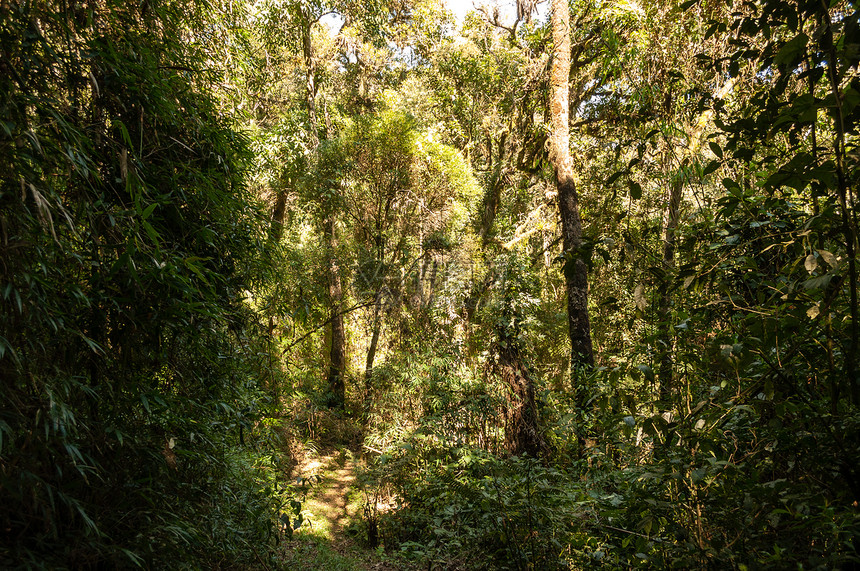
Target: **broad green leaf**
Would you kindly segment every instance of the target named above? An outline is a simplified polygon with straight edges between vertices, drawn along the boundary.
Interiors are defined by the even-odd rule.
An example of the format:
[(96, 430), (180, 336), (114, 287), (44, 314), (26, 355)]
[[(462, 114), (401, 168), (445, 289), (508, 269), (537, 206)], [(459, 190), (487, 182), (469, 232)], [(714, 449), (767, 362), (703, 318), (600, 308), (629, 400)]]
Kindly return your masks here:
[(860, 102), (860, 92), (852, 87), (850, 87), (843, 92), (843, 108), (842, 112), (847, 115), (855, 109)]
[(804, 289), (821, 289), (826, 287), (832, 280), (833, 276), (829, 274), (824, 274), (826, 275), (817, 276), (804, 281), (802, 285)]
[(144, 220), (148, 219), (151, 215), (152, 213), (158, 205), (158, 203), (153, 203), (144, 210), (141, 216)]
[(805, 33), (800, 33), (781, 47), (774, 59), (775, 65), (788, 65), (792, 66), (801, 59), (809, 39)]
[(649, 381), (654, 381), (655, 377), (654, 373), (651, 367), (645, 364), (641, 364), (636, 366)]
[(612, 185), (616, 180), (625, 174), (625, 171), (619, 171), (613, 174), (607, 179), (605, 184), (608, 186)]
[(703, 170), (702, 175), (704, 177), (716, 171), (721, 165), (720, 161), (716, 160), (711, 160), (708, 164)]
[(710, 140), (709, 145), (709, 146), (711, 150), (718, 158), (722, 159), (723, 157), (723, 151), (721, 147), (715, 142)]

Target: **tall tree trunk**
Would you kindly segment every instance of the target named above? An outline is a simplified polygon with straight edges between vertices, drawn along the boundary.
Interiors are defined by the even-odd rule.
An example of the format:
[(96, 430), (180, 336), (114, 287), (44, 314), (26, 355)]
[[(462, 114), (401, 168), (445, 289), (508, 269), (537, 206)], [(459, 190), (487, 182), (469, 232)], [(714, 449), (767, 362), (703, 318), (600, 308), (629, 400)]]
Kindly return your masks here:
[[(860, 404), (860, 371), (858, 371), (858, 352), (860, 352), (860, 308), (858, 308), (858, 274), (856, 265), (857, 233), (854, 207), (855, 199), (847, 178), (845, 165), (846, 145), (846, 130), (843, 107), (843, 94), (840, 89), (842, 80), (837, 65), (838, 60), (832, 34), (832, 30), (829, 23), (827, 29), (830, 60), (827, 70), (835, 103), (833, 119), (835, 135), (833, 141), (837, 178), (837, 196), (841, 216), (843, 239), (845, 243), (848, 264), (850, 321), (849, 328), (849, 341), (844, 353), (848, 389), (852, 404), (856, 405)], [(830, 16), (827, 12), (826, 22), (830, 22)]]
[(343, 408), (345, 400), (345, 387), (344, 374), (346, 367), (346, 346), (344, 322), (341, 310), (342, 294), (342, 287), (339, 269), (335, 250), (337, 245), (337, 231), (332, 215), (326, 222), (325, 234), (328, 240), (328, 279), (331, 319), (331, 331), (330, 362), (328, 377), (328, 389), (331, 396), (330, 401), (331, 408)]
[(496, 147), (498, 155), (495, 161), (493, 160), (492, 145), (492, 139), (488, 137), (488, 161), (492, 166), (491, 174), (487, 182), (485, 193), (482, 203), (481, 216), (478, 226), (478, 232), (484, 248), (488, 246), (492, 238), (492, 233), (505, 177), (506, 144), (507, 134), (502, 134)]
[(280, 241), (282, 233), (286, 210), (287, 189), (283, 188), (279, 188), (276, 192), (275, 203), (272, 213), (270, 236), (271, 240), (276, 243)]
[(515, 457), (526, 453), (533, 457), (540, 457), (546, 452), (547, 446), (539, 431), (534, 385), (528, 370), (522, 361), (516, 338), (503, 332), (499, 336), (499, 340), (496, 351), (496, 360), (493, 366), (493, 371), (500, 379), (507, 390), (505, 410), (505, 448)]
[[(343, 290), (337, 256), (337, 227), (334, 212), (329, 212), (324, 222), (324, 231), (328, 271), (328, 288), (330, 307), (330, 334), (329, 367), (327, 378), (328, 391), (330, 396), (329, 403), (332, 408), (343, 408), (345, 401), (346, 342), (344, 322), (342, 311)], [(320, 129), (316, 104), (317, 89), (316, 74), (311, 33), (312, 26), (316, 21), (305, 6), (300, 6), (298, 14), (302, 29), (302, 45), (305, 68), (305, 101), (308, 117), (311, 152), (315, 152), (320, 143)], [(275, 206), (275, 213), (282, 199), (279, 194)]]
[(372, 394), (372, 385), (373, 367), (378, 346), (379, 339), (381, 331), (381, 307), (380, 296), (377, 296), (376, 302), (374, 306), (374, 313), (372, 327), (371, 341), (366, 355), (365, 372), (365, 394), (366, 404), (369, 404)]
[(569, 84), (571, 47), (570, 36), (570, 14), (567, 0), (553, 0), (551, 13), (554, 50), (551, 72), (551, 95), (550, 108), (552, 124), (550, 158), (555, 171), (565, 256), (569, 257), (565, 265), (566, 292), (568, 308), (568, 323), (571, 346), (571, 364), (575, 370), (592, 368), (594, 361), (588, 312), (588, 290), (586, 261), (580, 258), (579, 252), (582, 242), (582, 227), (578, 204), (578, 196), (574, 181), (572, 161), (569, 150)]
[(371, 328), (371, 338), (366, 355), (364, 377), (363, 414), (363, 421), (366, 423), (371, 412), (374, 396), (373, 379), (374, 363), (378, 348), (382, 325), (382, 293), (380, 290), (375, 297), (373, 306), (374, 310)]

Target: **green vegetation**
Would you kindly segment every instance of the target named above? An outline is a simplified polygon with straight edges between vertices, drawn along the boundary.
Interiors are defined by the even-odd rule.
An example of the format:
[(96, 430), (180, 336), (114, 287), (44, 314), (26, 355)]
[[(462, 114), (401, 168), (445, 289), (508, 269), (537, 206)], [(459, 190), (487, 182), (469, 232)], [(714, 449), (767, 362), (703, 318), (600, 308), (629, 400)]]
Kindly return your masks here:
[(460, 23), (435, 0), (174, 0), (114, 1), (5, 0), (0, 8), (0, 567), (14, 569), (705, 569), (850, 569), (860, 566), (860, 311), (857, 269), (860, 95), (860, 14), (854, 1), (556, 0), (473, 10)]

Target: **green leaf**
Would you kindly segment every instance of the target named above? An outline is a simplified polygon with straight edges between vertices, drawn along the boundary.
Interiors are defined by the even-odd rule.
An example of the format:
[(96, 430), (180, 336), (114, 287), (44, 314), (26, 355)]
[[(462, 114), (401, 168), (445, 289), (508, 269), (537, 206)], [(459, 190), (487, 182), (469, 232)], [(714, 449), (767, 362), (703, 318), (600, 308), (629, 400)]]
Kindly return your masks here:
[(144, 220), (143, 225), (146, 232), (150, 239), (157, 245), (160, 241), (160, 237), (158, 233), (150, 223)]
[(121, 134), (122, 139), (128, 147), (134, 147), (132, 142), (128, 131), (124, 123), (117, 119), (113, 119), (113, 126), (119, 129)]
[(842, 112), (847, 115), (855, 109), (860, 102), (860, 92), (852, 87), (850, 87), (844, 91), (842, 104), (843, 106)]
[(825, 275), (814, 277), (807, 280), (803, 282), (803, 288), (808, 290), (811, 289), (821, 289), (826, 288), (832, 279), (833, 276), (829, 274), (825, 274)]
[(605, 184), (608, 186), (612, 185), (619, 178), (625, 174), (625, 171), (619, 171), (613, 174), (607, 179)]
[(711, 160), (708, 164), (703, 171), (702, 174), (703, 177), (707, 176), (715, 171), (719, 168), (721, 164), (719, 160)]
[(710, 140), (709, 145), (709, 146), (711, 150), (718, 158), (722, 159), (723, 157), (723, 151), (721, 147), (715, 142)]
[(642, 197), (642, 189), (638, 182), (632, 181), (628, 181), (630, 196), (632, 199), (637, 200)]
[(654, 373), (650, 366), (643, 364), (637, 365), (637, 366), (637, 367), (649, 381), (654, 381), (655, 377)]
[(196, 275), (205, 283), (208, 285), (209, 283), (199, 264), (196, 262), (200, 261), (204, 261), (200, 258), (196, 257), (191, 257), (184, 260), (184, 265)]
[(779, 66), (784, 65), (793, 67), (802, 57), (809, 39), (805, 33), (800, 33), (791, 40), (785, 43), (780, 49), (774, 59), (774, 63)]
[(104, 354), (104, 349), (97, 343), (92, 339), (88, 337), (84, 334), (79, 331), (77, 333), (84, 341), (93, 352), (97, 354)]
[(735, 196), (740, 196), (741, 192), (741, 188), (737, 182), (729, 178), (725, 178), (721, 181), (723, 185), (729, 193)]
[(149, 206), (142, 212), (141, 216), (144, 220), (148, 219), (151, 215), (152, 213), (158, 205), (158, 203), (154, 203)]

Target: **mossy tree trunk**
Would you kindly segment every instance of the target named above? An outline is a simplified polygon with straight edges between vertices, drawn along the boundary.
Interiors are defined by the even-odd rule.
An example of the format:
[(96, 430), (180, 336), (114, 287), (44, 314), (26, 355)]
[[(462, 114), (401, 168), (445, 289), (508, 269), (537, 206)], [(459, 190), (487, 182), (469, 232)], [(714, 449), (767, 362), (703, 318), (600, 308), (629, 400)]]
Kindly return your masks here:
[(567, 0), (552, 0), (551, 16), (554, 48), (550, 79), (551, 83), (550, 112), (551, 116), (550, 159), (554, 167), (558, 197), (558, 204), (562, 227), (564, 254), (566, 258), (565, 269), (566, 294), (568, 309), (568, 326), (571, 345), (571, 363), (574, 370), (592, 368), (594, 360), (588, 311), (588, 297), (587, 266), (579, 251), (582, 245), (582, 224), (579, 209), (579, 201), (573, 174), (573, 167), (569, 149), (570, 140), (569, 127), (569, 79), (571, 64), (570, 15)]

